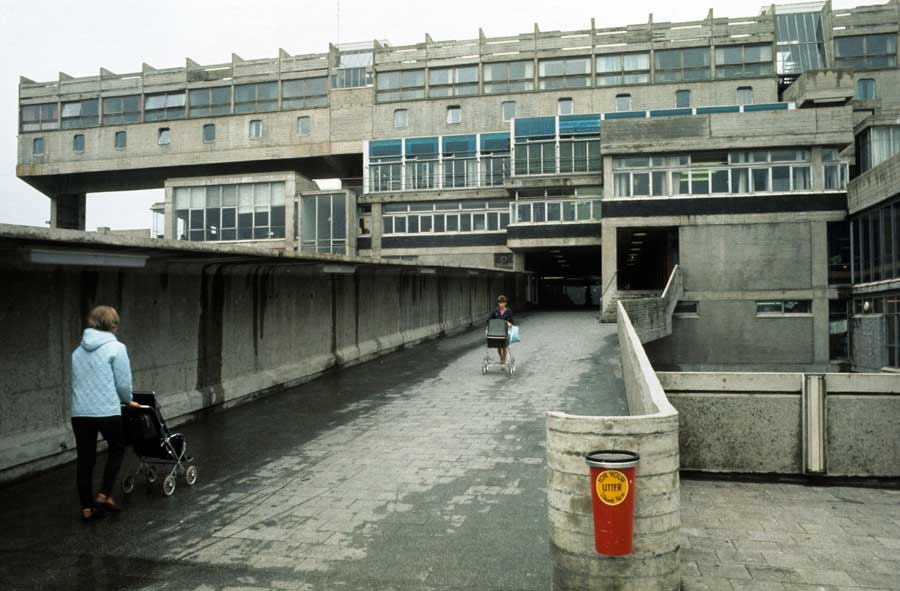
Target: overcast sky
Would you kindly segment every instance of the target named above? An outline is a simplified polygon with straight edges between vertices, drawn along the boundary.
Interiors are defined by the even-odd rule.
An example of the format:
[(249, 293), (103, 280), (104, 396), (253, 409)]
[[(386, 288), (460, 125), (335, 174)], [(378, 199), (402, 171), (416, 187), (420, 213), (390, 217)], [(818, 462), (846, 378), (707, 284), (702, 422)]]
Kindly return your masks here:
[[(246, 59), (276, 57), (279, 46), (291, 54), (326, 53), (329, 43), (387, 39), (393, 46), (422, 42), (427, 31), (435, 41), (477, 38), (479, 25), (489, 37), (531, 32), (535, 21), (543, 31), (587, 29), (593, 16), (598, 28), (644, 22), (652, 11), (655, 22), (703, 19), (712, 6), (717, 16), (748, 16), (757, 14), (763, 3), (730, 0), (722, 2), (703, 1), (631, 0), (627, 2), (541, 1), (494, 2), (482, 0), (424, 1), (348, 0), (256, 0), (159, 0), (152, 2), (128, 0), (28, 1), (0, 0), (0, 43), (3, 47), (0, 83), (0, 222), (43, 226), (49, 219), (49, 200), (15, 176), (16, 154), (18, 78), (21, 74), (35, 81), (55, 81), (60, 70), (72, 76), (97, 76), (100, 66), (117, 73), (140, 72), (142, 61), (159, 68), (184, 66), (186, 56), (202, 64), (230, 62), (232, 51)], [(87, 227), (150, 228), (149, 205), (163, 199), (162, 190), (88, 195)], [(835, 1), (835, 8), (880, 2)]]

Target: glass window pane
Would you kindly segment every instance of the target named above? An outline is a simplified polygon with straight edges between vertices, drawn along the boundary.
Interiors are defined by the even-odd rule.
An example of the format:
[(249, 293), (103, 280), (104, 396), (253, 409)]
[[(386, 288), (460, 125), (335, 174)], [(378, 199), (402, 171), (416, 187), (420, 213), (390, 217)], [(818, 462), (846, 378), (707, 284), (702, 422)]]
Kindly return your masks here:
[(782, 166), (772, 167), (772, 191), (786, 191), (790, 190), (790, 167)]
[(769, 190), (769, 186), (768, 182), (769, 178), (769, 169), (752, 169), (753, 187), (753, 192), (765, 192)]

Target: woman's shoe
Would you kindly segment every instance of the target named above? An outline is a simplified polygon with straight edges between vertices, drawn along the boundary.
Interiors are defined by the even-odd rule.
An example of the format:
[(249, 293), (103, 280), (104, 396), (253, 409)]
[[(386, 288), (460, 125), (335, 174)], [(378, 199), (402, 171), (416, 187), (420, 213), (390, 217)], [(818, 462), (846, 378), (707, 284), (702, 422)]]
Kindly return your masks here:
[(86, 523), (88, 522), (95, 521), (103, 517), (104, 517), (105, 513), (102, 508), (95, 506), (91, 508), (82, 509), (81, 516), (81, 520)]
[(115, 502), (111, 496), (98, 494), (95, 498), (95, 505), (99, 507), (103, 510), (110, 512), (115, 513), (121, 512), (121, 507)]

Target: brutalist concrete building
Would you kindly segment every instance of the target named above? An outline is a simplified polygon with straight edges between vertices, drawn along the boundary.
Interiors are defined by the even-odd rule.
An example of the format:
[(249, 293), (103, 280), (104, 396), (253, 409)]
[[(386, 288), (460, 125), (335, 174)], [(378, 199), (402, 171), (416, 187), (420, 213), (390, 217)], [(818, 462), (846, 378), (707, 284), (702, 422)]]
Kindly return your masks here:
[[(165, 187), (160, 236), (168, 239), (266, 244), (277, 250), (378, 256), (432, 263), (491, 266), (529, 273), (529, 299), (540, 305), (595, 305), (612, 318), (617, 300), (660, 292), (677, 264), (685, 281), (671, 336), (647, 346), (658, 369), (877, 370), (900, 367), (900, 155), (900, 77), (897, 41), (900, 4), (891, 2), (837, 11), (827, 2), (766, 6), (756, 15), (675, 23), (649, 21), (622, 27), (543, 32), (538, 28), (515, 36), (435, 41), (395, 47), (384, 41), (332, 46), (327, 53), (250, 60), (234, 55), (229, 63), (161, 69), (145, 64), (137, 73), (117, 74), (101, 68), (97, 76), (42, 82), (21, 78), (17, 175), (50, 198), (53, 226), (84, 229), (86, 193)], [(321, 191), (313, 179), (341, 178), (341, 190)]]

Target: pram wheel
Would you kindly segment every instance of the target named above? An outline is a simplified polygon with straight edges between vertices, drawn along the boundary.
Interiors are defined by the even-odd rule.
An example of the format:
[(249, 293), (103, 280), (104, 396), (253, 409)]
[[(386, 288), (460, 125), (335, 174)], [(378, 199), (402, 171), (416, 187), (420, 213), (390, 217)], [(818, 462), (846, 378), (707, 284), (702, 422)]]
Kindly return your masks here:
[(197, 480), (197, 470), (195, 466), (191, 465), (185, 469), (184, 477), (186, 484), (189, 486), (193, 486)]
[(122, 489), (125, 494), (130, 494), (134, 489), (135, 483), (133, 475), (129, 474), (123, 479), (122, 484)]
[(153, 467), (148, 467), (145, 474), (147, 482), (151, 484), (155, 483), (158, 477), (157, 470)]
[(163, 492), (166, 497), (170, 496), (174, 493), (176, 486), (176, 480), (174, 474), (170, 474), (164, 479), (163, 484)]

